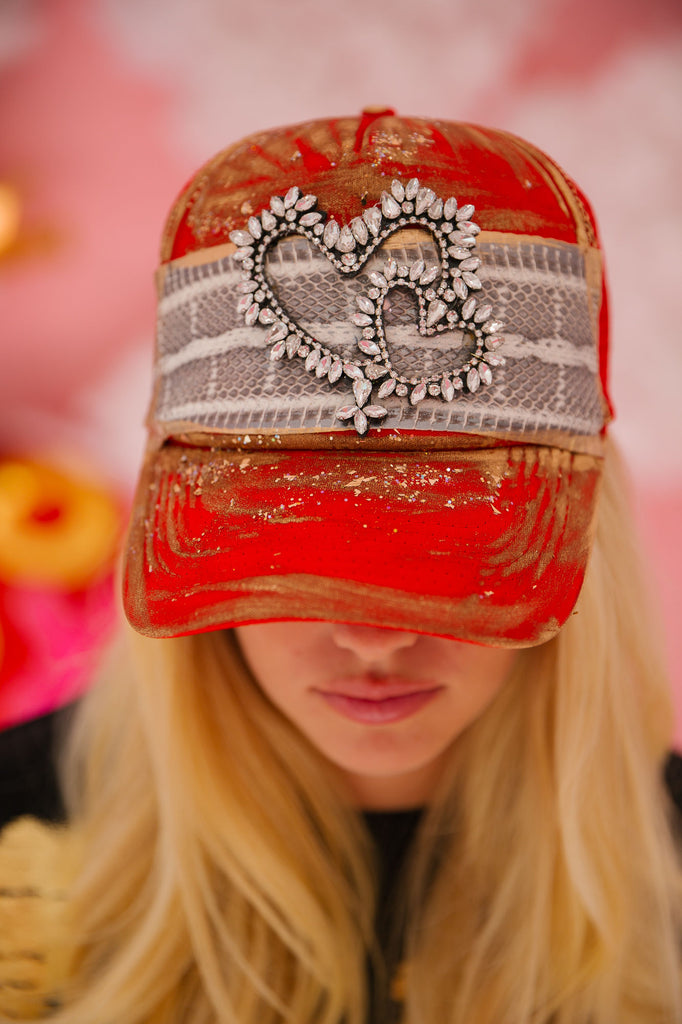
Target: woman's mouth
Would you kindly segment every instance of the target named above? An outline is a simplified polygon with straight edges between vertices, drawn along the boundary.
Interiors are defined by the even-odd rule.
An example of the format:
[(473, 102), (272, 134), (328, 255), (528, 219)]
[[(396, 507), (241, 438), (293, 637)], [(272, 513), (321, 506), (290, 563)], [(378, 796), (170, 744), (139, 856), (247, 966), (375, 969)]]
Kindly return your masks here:
[(444, 687), (425, 682), (409, 682), (405, 680), (369, 680), (362, 678), (335, 681), (326, 689), (314, 688), (315, 692), (333, 709), (350, 720), (364, 724), (377, 725), (388, 724), (400, 721), (414, 714), (437, 697)]

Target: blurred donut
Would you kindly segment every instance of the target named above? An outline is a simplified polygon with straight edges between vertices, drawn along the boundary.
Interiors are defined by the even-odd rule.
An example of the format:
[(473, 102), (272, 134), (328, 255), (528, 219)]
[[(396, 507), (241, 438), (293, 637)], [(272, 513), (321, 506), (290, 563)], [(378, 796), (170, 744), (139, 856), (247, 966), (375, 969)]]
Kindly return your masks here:
[(80, 590), (110, 565), (115, 552), (120, 526), (120, 516), (116, 504), (104, 490), (53, 468), (32, 461), (16, 459), (0, 461), (0, 579), (9, 584), (49, 586), (67, 590)]

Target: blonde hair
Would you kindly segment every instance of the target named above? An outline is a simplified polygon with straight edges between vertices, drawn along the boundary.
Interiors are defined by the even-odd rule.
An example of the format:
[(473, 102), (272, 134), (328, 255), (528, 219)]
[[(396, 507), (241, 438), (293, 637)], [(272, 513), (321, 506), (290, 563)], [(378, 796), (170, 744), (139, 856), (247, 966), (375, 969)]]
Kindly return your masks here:
[[(660, 775), (672, 730), (670, 700), (642, 590), (618, 467), (612, 450), (607, 457), (596, 544), (579, 604), (557, 639), (521, 654), (510, 679), (488, 710), (457, 741), (433, 802), (422, 818), (409, 871), (404, 913), (406, 934), (405, 1021), (421, 1024), (661, 1024), (682, 1019), (679, 951), (681, 890)], [(361, 816), (344, 800), (327, 762), (263, 696), (224, 633), (167, 641), (131, 638), (136, 671), (116, 673), (87, 700), (74, 735), (68, 768), (75, 826), (82, 830), (86, 854), (75, 897), (83, 948), (71, 998), (59, 1020), (69, 1024), (363, 1024), (367, 1018), (367, 963), (381, 970), (372, 930), (377, 883), (373, 849)]]

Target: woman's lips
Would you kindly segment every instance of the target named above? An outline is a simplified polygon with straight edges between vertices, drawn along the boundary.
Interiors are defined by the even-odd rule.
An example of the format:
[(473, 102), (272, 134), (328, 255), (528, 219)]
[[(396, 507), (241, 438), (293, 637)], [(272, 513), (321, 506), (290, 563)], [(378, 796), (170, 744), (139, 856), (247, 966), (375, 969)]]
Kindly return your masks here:
[(404, 680), (395, 680), (369, 681), (365, 679), (354, 679), (341, 682), (336, 680), (328, 689), (315, 688), (315, 692), (330, 706), (345, 717), (353, 721), (365, 724), (387, 724), (402, 720), (414, 714), (437, 696), (444, 687), (430, 683), (408, 683)]

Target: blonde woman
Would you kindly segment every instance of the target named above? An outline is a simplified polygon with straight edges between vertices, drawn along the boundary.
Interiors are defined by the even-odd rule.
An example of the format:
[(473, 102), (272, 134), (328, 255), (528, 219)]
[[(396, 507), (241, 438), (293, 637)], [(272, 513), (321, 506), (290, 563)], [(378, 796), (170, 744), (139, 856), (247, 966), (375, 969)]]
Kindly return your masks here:
[(8, 990), (5, 1012), (78, 1024), (665, 1024), (682, 1020), (679, 869), (663, 770), (670, 740), (670, 703), (637, 564), (618, 459), (608, 439), (607, 326), (601, 253), (590, 208), (577, 188), (548, 157), (518, 138), (480, 127), (407, 118), (374, 108), (358, 117), (314, 122), (254, 135), (213, 158), (182, 191), (165, 228), (159, 277), (159, 324), (149, 441), (124, 558), (123, 599), (132, 630), (109, 673), (80, 709), (64, 764), (69, 828), (49, 834), (21, 821), (5, 834), (16, 858), (29, 833), (70, 895), (61, 904), (44, 884), (39, 901), (51, 938), (27, 944), (43, 957), (31, 991)]

